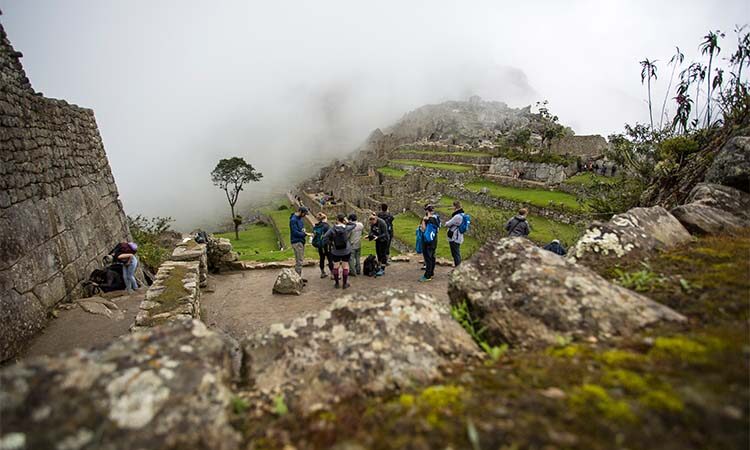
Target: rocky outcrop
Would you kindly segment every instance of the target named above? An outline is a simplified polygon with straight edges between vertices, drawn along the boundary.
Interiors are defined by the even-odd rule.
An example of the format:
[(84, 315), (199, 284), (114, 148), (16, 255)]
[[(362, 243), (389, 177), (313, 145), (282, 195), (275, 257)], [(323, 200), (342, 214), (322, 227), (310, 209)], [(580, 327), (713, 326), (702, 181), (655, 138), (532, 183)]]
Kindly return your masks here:
[(273, 287), (273, 293), (285, 295), (300, 295), (304, 286), (303, 278), (293, 269), (284, 267), (278, 275)]
[(684, 321), (682, 316), (666, 307), (610, 282), (588, 269), (540, 248), (524, 238), (507, 238), (484, 245), (469, 261), (461, 264), (450, 276), (449, 293), (452, 304), (466, 303), (471, 314), (485, 330), (485, 337), (492, 344), (506, 343), (516, 347), (530, 348), (553, 344), (562, 339), (580, 339), (593, 337), (599, 340), (630, 334), (637, 330), (661, 321)]
[(93, 111), (70, 104), (63, 100), (48, 99), (34, 92), (21, 66), (19, 53), (12, 48), (4, 31), (0, 26), (0, 228), (2, 235), (0, 242), (0, 362), (13, 357), (25, 342), (46, 324), (48, 314), (58, 302), (79, 298), (83, 293), (82, 284), (93, 270), (100, 267), (102, 258), (118, 242), (131, 240), (130, 234)]
[(183, 321), (126, 336), (99, 350), (79, 350), (61, 357), (33, 359), (4, 369), (0, 372), (0, 415), (2, 419), (0, 446), (5, 449), (77, 449), (124, 450), (154, 448), (165, 449), (215, 449), (230, 450), (239, 448), (239, 437), (229, 424), (230, 390), (226, 387), (232, 371), (228, 351), (221, 338), (199, 321)]
[(441, 367), (462, 358), (472, 357), (478, 348), (468, 335), (451, 316), (449, 306), (425, 295), (408, 293), (398, 290), (386, 290), (368, 295), (362, 294), (347, 295), (334, 301), (331, 305), (318, 313), (305, 316), (285, 325), (279, 324), (273, 325), (266, 331), (248, 338), (243, 344), (247, 359), (248, 380), (254, 387), (270, 396), (283, 395), (290, 406), (306, 413), (348, 397), (384, 392), (434, 380), (441, 375)]
[(691, 192), (688, 198), (688, 203), (672, 209), (671, 213), (693, 234), (706, 235), (713, 235), (726, 233), (737, 234), (744, 228), (750, 227), (750, 194), (738, 190), (731, 187), (708, 183), (699, 183)]
[(131, 331), (136, 331), (176, 320), (200, 318), (201, 312), (199, 280), (200, 274), (199, 261), (167, 261), (160, 266), (154, 282), (147, 292), (145, 298), (140, 304), (138, 313)]
[(736, 188), (745, 192), (750, 192), (750, 137), (744, 136), (740, 136), (730, 139), (718, 153), (713, 162), (706, 173), (705, 182), (720, 184)]
[(568, 253), (571, 260), (580, 262), (591, 267), (615, 264), (623, 258), (637, 258), (642, 257), (653, 251), (664, 249), (689, 241), (691, 237), (689, 233), (681, 223), (665, 209), (661, 207), (652, 207), (648, 208), (634, 208), (625, 213), (616, 215), (606, 223), (594, 222)]

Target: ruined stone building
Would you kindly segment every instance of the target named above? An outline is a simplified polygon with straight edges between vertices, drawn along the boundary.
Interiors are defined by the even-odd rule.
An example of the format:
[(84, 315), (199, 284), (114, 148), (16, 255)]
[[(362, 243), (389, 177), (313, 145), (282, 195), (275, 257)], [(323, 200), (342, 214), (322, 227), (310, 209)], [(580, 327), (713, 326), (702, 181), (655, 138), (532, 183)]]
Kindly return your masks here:
[(45, 326), (49, 312), (59, 302), (79, 296), (82, 283), (101, 262), (115, 242), (130, 238), (127, 222), (92, 110), (72, 105), (63, 100), (49, 99), (34, 91), (20, 63), (21, 54), (11, 46), (4, 30), (0, 25), (0, 342), (0, 362), (16, 356), (24, 342)]

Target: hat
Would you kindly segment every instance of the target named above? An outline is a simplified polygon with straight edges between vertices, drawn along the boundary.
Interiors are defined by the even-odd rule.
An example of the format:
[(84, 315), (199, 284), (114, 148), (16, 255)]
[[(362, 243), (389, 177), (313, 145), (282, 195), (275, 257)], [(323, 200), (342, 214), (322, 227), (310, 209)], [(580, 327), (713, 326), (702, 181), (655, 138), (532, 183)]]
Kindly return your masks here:
[(133, 242), (129, 242), (128, 245), (134, 252), (137, 251), (138, 247), (138, 245), (137, 244)]
[(424, 210), (427, 211), (434, 211), (434, 206), (431, 204), (426, 204)]
[(299, 212), (302, 213), (307, 214), (309, 212), (308, 208), (304, 206), (300, 206), (298, 209)]

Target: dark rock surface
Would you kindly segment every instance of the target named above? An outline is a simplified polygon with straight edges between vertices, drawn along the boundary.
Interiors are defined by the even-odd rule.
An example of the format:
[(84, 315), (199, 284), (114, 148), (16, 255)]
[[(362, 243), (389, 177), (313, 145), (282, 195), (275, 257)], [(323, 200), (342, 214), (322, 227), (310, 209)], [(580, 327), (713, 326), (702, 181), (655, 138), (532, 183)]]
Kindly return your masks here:
[(370, 294), (352, 294), (340, 298), (318, 313), (299, 318), (288, 324), (274, 324), (266, 331), (247, 338), (243, 343), (246, 356), (246, 377), (253, 387), (269, 397), (283, 395), (290, 407), (307, 413), (348, 397), (384, 392), (435, 380), (441, 376), (441, 367), (465, 358), (477, 356), (478, 348), (469, 336), (451, 316), (449, 305), (422, 294), (407, 293), (399, 290), (386, 290)]
[(734, 188), (722, 185), (709, 183), (700, 183), (693, 188), (688, 197), (686, 203), (699, 203), (725, 211), (746, 221), (750, 221), (750, 194), (744, 192)]
[(737, 234), (745, 227), (750, 225), (749, 223), (726, 211), (709, 206), (702, 203), (691, 203), (676, 207), (671, 212), (685, 227), (690, 232), (694, 234), (700, 235)]
[(679, 221), (664, 208), (658, 206), (647, 208), (634, 208), (625, 213), (616, 215), (607, 223), (593, 222), (578, 241), (570, 250), (568, 254), (570, 259), (592, 267), (598, 266), (602, 264), (616, 264), (620, 258), (640, 258), (651, 252), (668, 248), (691, 240), (691, 235)]
[(705, 180), (706, 182), (726, 185), (746, 192), (750, 192), (750, 137), (744, 136), (738, 136), (729, 140), (719, 152), (706, 173)]
[(452, 303), (457, 304), (466, 301), (472, 314), (486, 330), (486, 337), (491, 344), (507, 343), (517, 347), (534, 347), (555, 344), (560, 339), (580, 339), (593, 337), (599, 340), (629, 334), (641, 328), (662, 321), (684, 321), (683, 317), (670, 309), (631, 291), (611, 283), (589, 269), (540, 248), (524, 238), (507, 238), (484, 246), (467, 262), (461, 264), (451, 275), (449, 293)]
[(1, 448), (50, 449), (54, 448), (77, 449), (237, 449), (240, 436), (230, 427), (228, 413), (231, 396), (226, 384), (231, 376), (230, 352), (222, 339), (199, 321), (182, 321), (120, 338), (101, 350), (79, 350), (56, 358), (37, 358), (3, 369), (0, 373), (0, 414), (2, 421), (0, 444)]

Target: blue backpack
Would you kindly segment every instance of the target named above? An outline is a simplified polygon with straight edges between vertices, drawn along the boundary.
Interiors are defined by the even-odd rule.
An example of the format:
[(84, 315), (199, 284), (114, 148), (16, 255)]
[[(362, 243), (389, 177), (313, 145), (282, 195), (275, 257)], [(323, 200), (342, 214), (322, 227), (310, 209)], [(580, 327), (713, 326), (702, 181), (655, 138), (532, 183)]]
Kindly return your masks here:
[(469, 214), (462, 214), (463, 218), (462, 223), (459, 225), (458, 230), (461, 234), (465, 234), (469, 229), (470, 224), (471, 222), (471, 218)]
[(435, 241), (437, 234), (437, 227), (432, 223), (427, 223), (424, 233), (424, 242), (431, 243)]

